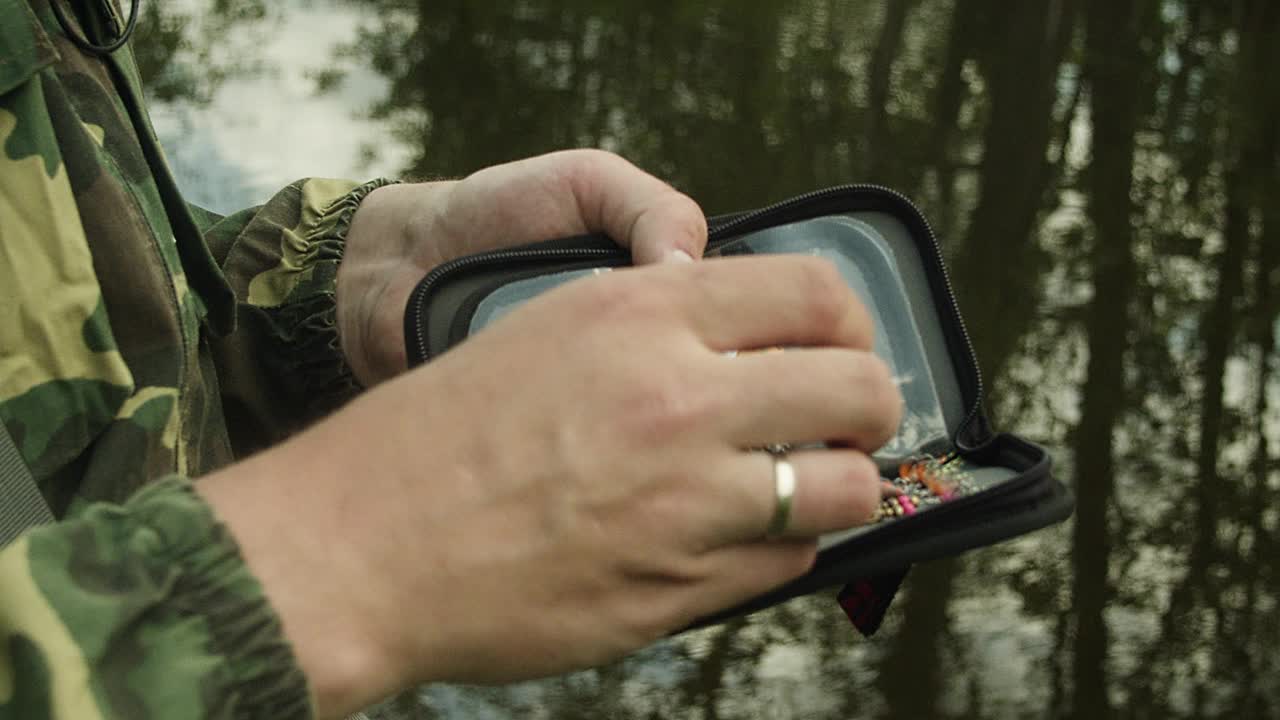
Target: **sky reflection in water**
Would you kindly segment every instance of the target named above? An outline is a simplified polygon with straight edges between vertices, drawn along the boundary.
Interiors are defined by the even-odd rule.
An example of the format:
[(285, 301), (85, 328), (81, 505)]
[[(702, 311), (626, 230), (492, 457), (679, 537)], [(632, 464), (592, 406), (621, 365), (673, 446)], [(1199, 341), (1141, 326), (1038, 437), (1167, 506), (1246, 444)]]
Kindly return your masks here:
[(830, 597), (816, 597), (660, 645), (608, 668), (505, 689), (435, 687), (408, 694), (379, 711), (382, 717), (845, 718), (1269, 717), (1280, 698), (1277, 668), (1277, 385), (1273, 380), (1276, 317), (1280, 307), (1280, 86), (1271, 75), (1280, 64), (1280, 5), (1267, 0), (1094, 2), (966, 0), (625, 3), (297, 1), (270, 8), (256, 0), (234, 0), (207, 11), (191, 3), (148, 3), (138, 47), (159, 96), (153, 113), (174, 165), (193, 199), (224, 211), (248, 204), (304, 175), (448, 177), (544, 150), (583, 145), (613, 148), (688, 192), (711, 213), (747, 208), (826, 185), (863, 180), (894, 186), (916, 199), (938, 228), (990, 388), (990, 409), (999, 424), (1055, 447), (1058, 472), (1081, 499), (1074, 521), (1020, 540), (914, 569), (885, 627), (873, 641), (857, 639)]

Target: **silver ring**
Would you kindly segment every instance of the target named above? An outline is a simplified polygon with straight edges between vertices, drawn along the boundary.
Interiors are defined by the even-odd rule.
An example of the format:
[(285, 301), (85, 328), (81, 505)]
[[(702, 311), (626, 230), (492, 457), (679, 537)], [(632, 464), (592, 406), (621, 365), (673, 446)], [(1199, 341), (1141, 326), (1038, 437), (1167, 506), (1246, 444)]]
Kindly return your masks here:
[(766, 532), (766, 537), (771, 538), (779, 536), (784, 533), (788, 525), (796, 483), (796, 476), (794, 468), (784, 453), (771, 453), (773, 464), (775, 499), (775, 507), (774, 512)]

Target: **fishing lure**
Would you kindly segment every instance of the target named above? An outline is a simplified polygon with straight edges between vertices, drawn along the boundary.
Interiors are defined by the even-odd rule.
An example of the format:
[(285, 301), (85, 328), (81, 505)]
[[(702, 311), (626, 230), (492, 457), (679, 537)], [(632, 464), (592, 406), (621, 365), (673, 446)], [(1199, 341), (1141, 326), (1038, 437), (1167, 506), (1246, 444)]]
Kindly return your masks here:
[(955, 452), (938, 457), (921, 456), (908, 459), (899, 465), (897, 477), (886, 482), (881, 502), (872, 518), (874, 522), (913, 515), (932, 506), (940, 504), (973, 491), (969, 473), (963, 469)]

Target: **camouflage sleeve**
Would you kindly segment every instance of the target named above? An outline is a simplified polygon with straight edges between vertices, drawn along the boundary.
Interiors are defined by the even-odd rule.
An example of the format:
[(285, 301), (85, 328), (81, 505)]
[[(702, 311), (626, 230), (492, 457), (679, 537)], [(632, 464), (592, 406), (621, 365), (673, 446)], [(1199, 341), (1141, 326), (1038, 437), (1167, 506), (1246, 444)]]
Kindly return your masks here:
[(313, 715), (305, 680), (257, 581), (250, 575), (230, 537), (186, 481), (172, 476), (145, 488), (123, 506), (98, 504), (77, 518), (27, 532), (0, 553), (0, 719), (50, 720), (56, 718), (95, 720), (168, 718), (308, 718)]
[[(185, 480), (170, 476), (134, 492), (143, 483), (205, 455), (199, 435), (217, 435), (197, 421), (181, 427), (178, 381), (182, 353), (164, 340), (183, 338), (182, 323), (197, 324), (197, 300), (177, 273), (177, 246), (168, 242), (153, 256), (109, 252), (115, 239), (135, 236), (143, 249), (152, 243), (146, 177), (136, 172), (131, 187), (101, 167), (103, 129), (70, 113), (65, 89), (49, 66), (56, 59), (43, 37), (23, 32), (32, 16), (26, 5), (0, 2), (0, 416), (63, 521), (29, 532), (0, 551), (0, 720), (155, 718), (309, 718), (312, 713), (308, 689), (277, 618), (230, 537)], [(144, 300), (158, 292), (170, 326), (130, 335), (150, 319)], [(130, 324), (110, 325), (104, 285), (115, 287)], [(121, 222), (97, 225), (91, 245), (80, 211), (94, 209)], [(163, 352), (130, 353), (130, 337), (160, 338)], [(111, 202), (121, 188), (137, 190), (137, 205)], [(186, 397), (200, 400), (205, 389), (195, 372)], [(157, 291), (152, 278), (174, 283)]]
[(236, 331), (228, 337), (212, 340), (227, 423), (238, 456), (273, 444), (312, 419), (338, 406), (358, 388), (339, 348), (334, 306), (336, 273), (352, 217), (365, 195), (390, 181), (379, 179), (359, 185), (351, 181), (313, 178), (294, 182), (261, 205), (217, 220), (205, 229), (206, 241), (221, 266), (237, 298)]

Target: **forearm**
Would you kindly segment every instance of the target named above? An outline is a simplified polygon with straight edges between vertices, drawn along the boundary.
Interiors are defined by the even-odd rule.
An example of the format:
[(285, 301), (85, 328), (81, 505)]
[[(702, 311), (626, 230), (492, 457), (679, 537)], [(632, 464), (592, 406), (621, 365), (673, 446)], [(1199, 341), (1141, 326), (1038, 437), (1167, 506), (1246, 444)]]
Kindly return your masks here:
[[(406, 618), (396, 600), (397, 587), (386, 580), (403, 578), (413, 567), (390, 568), (386, 565), (403, 554), (392, 544), (396, 522), (387, 509), (403, 504), (387, 496), (377, 468), (368, 462), (374, 452), (360, 452), (357, 446), (378, 436), (371, 431), (353, 438), (355, 427), (376, 428), (377, 418), (367, 416), (359, 398), (340, 414), (279, 446), (202, 479), (196, 489), (231, 530), (247, 562), (281, 618), (284, 631), (309, 682), (319, 718), (340, 718), (432, 675), (429, 668), (416, 667), (396, 643), (405, 634), (423, 635), (421, 627), (407, 628), (404, 623), (428, 624), (427, 617)], [(426, 599), (414, 610), (426, 613)]]

